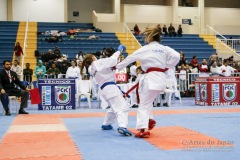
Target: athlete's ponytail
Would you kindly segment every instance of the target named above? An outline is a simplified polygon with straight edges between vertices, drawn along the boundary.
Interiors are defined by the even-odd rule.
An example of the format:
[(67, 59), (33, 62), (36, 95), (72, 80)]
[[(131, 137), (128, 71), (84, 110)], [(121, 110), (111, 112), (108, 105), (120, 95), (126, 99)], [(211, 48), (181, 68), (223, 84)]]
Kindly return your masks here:
[(161, 42), (161, 33), (162, 35), (161, 31), (161, 27), (162, 26), (158, 25), (154, 27), (146, 27), (145, 31), (142, 33), (145, 34), (145, 41), (149, 43), (150, 42), (154, 41)]

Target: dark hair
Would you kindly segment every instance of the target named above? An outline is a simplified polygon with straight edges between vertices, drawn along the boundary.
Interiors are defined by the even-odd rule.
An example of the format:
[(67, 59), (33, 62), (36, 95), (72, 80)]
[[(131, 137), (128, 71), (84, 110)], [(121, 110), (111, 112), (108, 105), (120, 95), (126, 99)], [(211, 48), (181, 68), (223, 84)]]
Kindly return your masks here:
[(19, 64), (18, 60), (14, 60), (15, 63), (16, 61), (18, 65)]
[(224, 58), (223, 63), (229, 62), (229, 59), (225, 59)]
[(115, 49), (111, 48), (107, 48), (106, 51), (107, 52), (106, 55), (107, 57), (111, 57), (114, 52), (115, 54)]
[(6, 62), (12, 63), (11, 62), (10, 60), (4, 60), (3, 63), (4, 66)]
[(28, 64), (30, 65), (30, 63), (25, 63)]
[(196, 56), (195, 57), (194, 55), (192, 59), (196, 58)]

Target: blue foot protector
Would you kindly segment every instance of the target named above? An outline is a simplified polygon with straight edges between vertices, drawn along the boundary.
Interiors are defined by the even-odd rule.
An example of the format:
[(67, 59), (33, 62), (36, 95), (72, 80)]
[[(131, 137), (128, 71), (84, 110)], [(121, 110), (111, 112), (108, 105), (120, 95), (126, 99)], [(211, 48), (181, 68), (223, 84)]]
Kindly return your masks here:
[(103, 125), (101, 126), (102, 130), (110, 130), (114, 128), (110, 125)]
[(120, 127), (117, 129), (119, 133), (124, 135), (127, 136), (132, 136), (132, 133), (126, 128)]

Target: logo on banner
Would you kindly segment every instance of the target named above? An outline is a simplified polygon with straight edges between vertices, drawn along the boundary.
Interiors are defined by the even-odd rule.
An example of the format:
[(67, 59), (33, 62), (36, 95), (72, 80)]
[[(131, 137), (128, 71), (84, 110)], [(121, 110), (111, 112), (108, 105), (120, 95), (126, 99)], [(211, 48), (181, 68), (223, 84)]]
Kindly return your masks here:
[(206, 101), (207, 99), (207, 85), (205, 84), (200, 84), (200, 91), (201, 99), (202, 101)]
[(212, 84), (212, 102), (219, 102), (220, 100), (220, 92), (219, 94), (220, 91), (219, 84)]
[(195, 90), (196, 100), (199, 101), (200, 101), (199, 87), (199, 84), (196, 83), (195, 86)]
[(42, 86), (42, 105), (51, 105), (51, 86)]
[(224, 100), (229, 101), (233, 101), (236, 97), (236, 84), (235, 83), (233, 84), (223, 84), (223, 96)]
[(55, 86), (55, 100), (57, 104), (61, 105), (65, 105), (69, 103), (71, 99), (71, 86)]

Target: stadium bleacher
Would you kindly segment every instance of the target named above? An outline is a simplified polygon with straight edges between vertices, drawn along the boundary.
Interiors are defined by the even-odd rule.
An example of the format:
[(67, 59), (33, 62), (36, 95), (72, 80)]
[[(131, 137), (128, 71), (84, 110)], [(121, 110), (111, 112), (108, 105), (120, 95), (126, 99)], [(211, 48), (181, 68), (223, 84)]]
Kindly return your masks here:
[[(203, 58), (207, 58), (208, 59), (212, 54), (216, 52), (216, 50), (210, 45), (201, 38), (196, 34), (185, 34), (181, 37), (166, 37), (164, 36), (163, 35), (161, 44), (168, 46), (174, 49), (179, 52), (181, 51), (185, 54), (188, 61), (189, 62), (190, 62), (193, 56), (196, 55), (199, 62), (201, 62)], [(136, 36), (136, 37), (140, 43), (140, 44), (145, 45), (144, 41), (143, 36)]]
[(3, 61), (7, 59), (10, 60), (12, 60), (14, 47), (15, 45), (16, 38), (19, 24), (19, 22), (15, 22), (1, 21), (0, 24), (0, 58), (0, 69), (4, 68), (2, 66)]
[[(120, 43), (115, 34), (116, 33), (106, 33), (96, 32), (94, 31), (95, 27), (90, 23), (85, 24), (83, 23), (38, 23), (38, 32), (43, 32), (53, 30), (63, 31), (65, 32), (72, 28), (76, 29), (80, 28), (86, 30), (91, 28), (92, 32), (78, 32), (78, 34), (74, 36), (74, 39), (70, 39), (70, 36), (62, 36), (62, 41), (60, 42), (48, 42), (43, 40), (50, 37), (49, 35), (39, 35), (38, 38), (38, 43), (37, 47), (39, 52), (41, 53), (45, 53), (50, 49), (54, 49), (55, 46), (58, 46), (62, 53), (67, 55), (69, 59), (73, 59), (80, 50), (84, 53), (94, 53), (99, 52), (104, 48), (113, 47), (111, 48), (117, 49), (117, 48)], [(88, 37), (94, 35), (100, 38), (98, 39), (88, 39)]]

